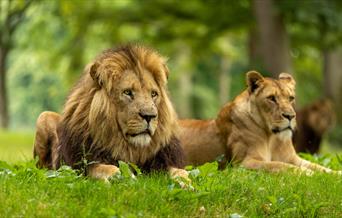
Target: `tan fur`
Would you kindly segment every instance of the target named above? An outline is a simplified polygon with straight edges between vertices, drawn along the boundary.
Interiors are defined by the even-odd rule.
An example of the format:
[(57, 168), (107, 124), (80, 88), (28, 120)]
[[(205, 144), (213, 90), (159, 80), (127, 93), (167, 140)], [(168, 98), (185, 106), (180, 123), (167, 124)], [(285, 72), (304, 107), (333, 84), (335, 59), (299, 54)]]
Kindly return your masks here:
[[(63, 126), (69, 127), (68, 131), (78, 134), (84, 138), (91, 137), (92, 141), (89, 152), (110, 151), (109, 158), (137, 164), (143, 164), (150, 159), (170, 141), (171, 137), (177, 136), (178, 127), (176, 114), (167, 94), (167, 81), (168, 71), (164, 58), (152, 50), (141, 46), (132, 46), (137, 63), (131, 63), (127, 53), (110, 50), (106, 51), (96, 58), (94, 62), (88, 65), (82, 78), (73, 90), (66, 103), (61, 118), (56, 113), (46, 112), (42, 113), (43, 121), (37, 120), (37, 133), (42, 139), (37, 138), (35, 145), (35, 155), (39, 156), (40, 166), (50, 167), (50, 165), (41, 161), (47, 148), (48, 138), (56, 138), (56, 130), (57, 122), (62, 130)], [(89, 176), (106, 179), (117, 171), (113, 165), (99, 163), (89, 168)], [(63, 137), (58, 132), (59, 142), (55, 142), (51, 145), (58, 148), (51, 150), (63, 156), (63, 148), (57, 144), (62, 143)], [(52, 168), (57, 168), (59, 160), (52, 157)], [(153, 116), (149, 124), (140, 114)], [(126, 90), (134, 91), (134, 98), (127, 94)], [(151, 97), (152, 90), (157, 92), (157, 96)], [(178, 175), (183, 176), (184, 172)]]
[[(56, 133), (58, 123), (60, 122), (61, 118), (59, 114), (54, 112), (46, 111), (41, 113), (37, 120), (36, 125), (36, 131), (34, 148), (33, 152), (35, 156), (39, 155), (39, 159), (36, 166), (42, 167), (46, 166), (51, 167), (52, 162), (51, 158), (57, 159), (55, 154), (57, 154), (55, 150), (57, 147), (58, 142), (57, 131)], [(53, 149), (55, 151), (51, 152), (53, 154), (52, 158), (48, 152), (48, 151), (52, 151)], [(47, 150), (47, 147), (52, 148)]]
[(97, 179), (101, 179), (105, 181), (108, 181), (108, 178), (115, 174), (120, 173), (120, 169), (117, 167), (113, 165), (103, 164), (92, 164), (88, 169), (88, 175), (93, 178)]
[(186, 165), (201, 165), (207, 162), (210, 162), (216, 159), (222, 154), (223, 159), (219, 162), (225, 164), (226, 160), (223, 155), (226, 154), (225, 140), (218, 128), (214, 120), (179, 120), (180, 130), (180, 135), (179, 135), (184, 151), (185, 155), (185, 159)]
[(295, 112), (293, 107), (295, 92), (295, 82), (289, 74), (281, 73), (278, 80), (262, 77), (259, 73), (252, 71), (247, 74), (247, 82), (248, 88), (234, 99), (234, 101), (225, 105), (220, 111), (216, 120), (206, 121), (180, 121), (181, 131), (180, 137), (186, 156), (187, 164), (197, 165), (209, 161), (213, 161), (222, 154), (226, 155), (227, 159), (235, 164), (240, 164), (245, 167), (251, 169), (262, 169), (270, 171), (278, 171), (291, 168), (300, 171), (310, 172), (312, 170), (316, 170), (326, 172), (333, 172), (329, 169), (309, 162), (300, 158), (296, 153), (291, 141), (292, 133), (295, 128)]

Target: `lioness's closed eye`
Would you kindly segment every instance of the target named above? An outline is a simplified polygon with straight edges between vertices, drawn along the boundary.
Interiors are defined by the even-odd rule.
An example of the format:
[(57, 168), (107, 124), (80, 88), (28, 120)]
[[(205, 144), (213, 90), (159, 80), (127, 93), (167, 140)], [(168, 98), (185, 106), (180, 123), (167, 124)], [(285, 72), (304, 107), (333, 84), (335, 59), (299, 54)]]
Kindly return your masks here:
[[(70, 94), (67, 101), (63, 112), (61, 116), (52, 112), (43, 112), (37, 122), (37, 130), (34, 151), (34, 155), (39, 157), (38, 165), (41, 167), (58, 168), (62, 162), (75, 168), (86, 168), (86, 173), (95, 178), (106, 179), (119, 171), (117, 164), (119, 160), (136, 164), (144, 171), (159, 170), (168, 170), (173, 177), (179, 176), (186, 177), (187, 172), (179, 168), (183, 168), (183, 152), (176, 134), (178, 128), (176, 115), (167, 93), (167, 84), (168, 70), (166, 66), (165, 59), (156, 52), (146, 47), (132, 45), (119, 48), (106, 50), (87, 66), (82, 77)], [(85, 160), (93, 164), (84, 166)]]
[(252, 71), (247, 73), (247, 89), (240, 94), (231, 102), (225, 105), (220, 111), (216, 119), (203, 121), (199, 120), (180, 120), (181, 132), (180, 139), (186, 155), (186, 164), (197, 165), (210, 161), (214, 161), (216, 157), (224, 154), (224, 162), (228, 160), (250, 169), (263, 169), (271, 171), (277, 171), (290, 168), (302, 171), (318, 170), (325, 172), (332, 172), (331, 170), (320, 165), (314, 164), (300, 158), (295, 151), (292, 142), (292, 136), (293, 132), (296, 127), (296, 114), (294, 109), (295, 95), (295, 82), (291, 75), (286, 73), (281, 73), (278, 79), (265, 78), (257, 72)]

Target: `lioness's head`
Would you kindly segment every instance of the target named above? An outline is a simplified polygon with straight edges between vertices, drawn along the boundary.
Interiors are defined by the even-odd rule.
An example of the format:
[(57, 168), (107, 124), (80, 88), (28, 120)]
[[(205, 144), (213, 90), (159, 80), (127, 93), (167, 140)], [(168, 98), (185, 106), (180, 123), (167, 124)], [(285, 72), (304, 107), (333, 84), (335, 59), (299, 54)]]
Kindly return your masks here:
[(154, 143), (165, 143), (171, 136), (172, 126), (169, 126), (176, 121), (175, 115), (166, 91), (166, 87), (168, 72), (166, 65), (166, 60), (157, 53), (151, 49), (139, 46), (127, 46), (114, 50), (107, 50), (96, 59), (88, 68), (89, 74), (93, 82), (92, 86), (96, 90), (91, 105), (89, 115), (89, 123), (93, 126), (94, 136), (95, 140), (104, 140), (103, 137), (116, 137), (120, 140), (126, 141), (128, 145), (142, 147), (150, 145), (153, 141), (160, 140)]
[(286, 73), (281, 73), (278, 79), (265, 78), (257, 72), (253, 71), (247, 73), (247, 80), (248, 90), (252, 107), (251, 109), (254, 116), (260, 116), (259, 125), (263, 125), (267, 128), (269, 132), (275, 134), (289, 132), (287, 133), (292, 133), (296, 125), (296, 114), (294, 109), (295, 95), (295, 82), (292, 76)]

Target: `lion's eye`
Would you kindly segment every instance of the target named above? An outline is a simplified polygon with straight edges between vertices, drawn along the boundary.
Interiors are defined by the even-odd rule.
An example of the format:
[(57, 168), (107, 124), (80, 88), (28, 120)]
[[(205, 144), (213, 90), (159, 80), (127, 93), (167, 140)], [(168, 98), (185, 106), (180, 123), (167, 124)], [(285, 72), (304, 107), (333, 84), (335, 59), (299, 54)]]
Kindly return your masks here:
[(129, 96), (131, 98), (133, 98), (133, 91), (131, 89), (127, 89), (123, 91), (123, 94)]
[(291, 102), (295, 100), (295, 97), (294, 96), (290, 96), (289, 99), (290, 103)]
[(158, 94), (156, 91), (152, 91), (151, 94), (152, 98), (154, 98), (159, 95)]
[(273, 102), (276, 102), (276, 97), (273, 95), (271, 95), (267, 97), (267, 99)]

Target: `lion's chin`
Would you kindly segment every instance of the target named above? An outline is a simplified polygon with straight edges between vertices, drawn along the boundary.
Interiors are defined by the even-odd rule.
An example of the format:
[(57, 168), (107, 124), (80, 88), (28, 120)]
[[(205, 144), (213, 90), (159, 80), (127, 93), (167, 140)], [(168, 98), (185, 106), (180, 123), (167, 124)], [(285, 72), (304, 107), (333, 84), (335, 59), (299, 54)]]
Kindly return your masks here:
[(148, 133), (144, 133), (142, 134), (141, 134), (133, 136), (128, 136), (128, 139), (127, 139), (129, 143), (137, 147), (143, 147), (148, 146), (151, 142), (151, 137)]
[(281, 132), (277, 134), (278, 138), (279, 138), (284, 141), (287, 140), (291, 139), (293, 134), (293, 131), (291, 129), (287, 129), (283, 131), (281, 131)]
[(278, 138), (282, 140), (286, 140), (291, 139), (293, 134), (294, 128), (295, 127), (289, 126), (285, 127), (282, 127), (284, 128), (278, 127), (272, 128), (273, 135), (274, 133)]

